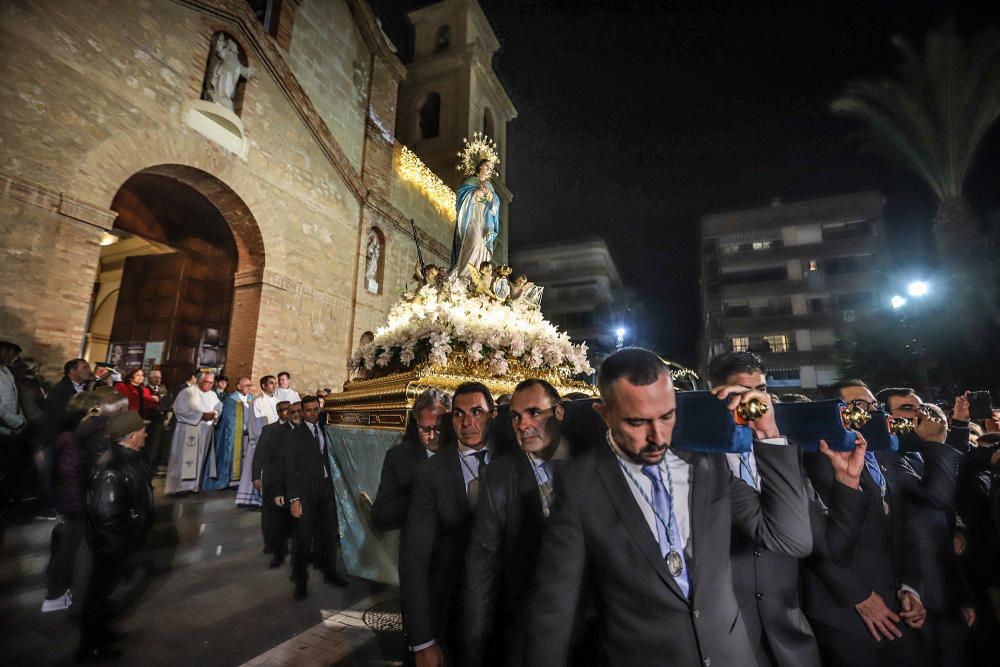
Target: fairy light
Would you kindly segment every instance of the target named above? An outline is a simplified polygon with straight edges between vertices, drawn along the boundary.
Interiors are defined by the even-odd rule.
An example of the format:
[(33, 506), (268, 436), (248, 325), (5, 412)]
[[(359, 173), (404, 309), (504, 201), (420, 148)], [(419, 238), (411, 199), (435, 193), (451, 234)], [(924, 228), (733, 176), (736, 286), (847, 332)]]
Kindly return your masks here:
[(455, 219), (455, 212), (456, 194), (446, 184), (423, 163), (416, 154), (405, 146), (402, 146), (396, 168), (400, 178), (415, 185), (434, 205), (441, 212), (451, 219)]

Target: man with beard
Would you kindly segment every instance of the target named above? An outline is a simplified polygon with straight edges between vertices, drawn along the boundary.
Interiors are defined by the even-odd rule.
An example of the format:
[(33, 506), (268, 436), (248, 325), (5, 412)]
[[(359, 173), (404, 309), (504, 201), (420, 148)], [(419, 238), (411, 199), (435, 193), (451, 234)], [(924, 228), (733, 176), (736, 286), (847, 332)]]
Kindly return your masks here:
[(466, 382), (457, 388), (453, 396), (451, 419), (456, 441), (445, 446), (433, 457), (419, 466), (404, 531), (399, 568), (402, 609), (404, 625), (418, 667), (443, 665), (445, 659), (456, 665), (462, 656), (463, 629), (462, 608), (465, 557), (474, 510), (480, 494), (481, 476), (494, 454), (490, 440), (491, 423), (496, 415), (494, 400), (488, 388), (479, 382)]
[[(588, 584), (595, 589), (601, 648), (607, 665), (740, 665), (754, 663), (753, 652), (733, 590), (729, 546), (734, 525), (770, 550), (796, 557), (808, 556), (812, 548), (808, 504), (796, 447), (788, 445), (777, 429), (772, 410), (750, 423), (760, 475), (769, 481), (758, 493), (732, 474), (724, 455), (670, 450), (677, 402), (667, 366), (652, 351), (628, 347), (609, 356), (602, 365), (598, 383), (602, 401), (596, 407), (607, 425), (606, 444), (581, 454), (556, 481), (556, 500), (547, 524), (528, 607), (526, 664), (548, 667), (567, 664), (574, 613)], [(731, 410), (755, 398), (770, 406), (769, 394), (736, 385), (715, 388), (712, 393)]]

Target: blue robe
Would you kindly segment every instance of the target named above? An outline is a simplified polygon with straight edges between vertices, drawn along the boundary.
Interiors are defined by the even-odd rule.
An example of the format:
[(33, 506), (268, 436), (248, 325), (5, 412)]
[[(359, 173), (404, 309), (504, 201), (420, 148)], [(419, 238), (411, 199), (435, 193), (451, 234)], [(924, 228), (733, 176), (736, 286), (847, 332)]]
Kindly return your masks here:
[(202, 489), (207, 490), (223, 489), (238, 483), (242, 474), (243, 448), (249, 443), (244, 437), (244, 433), (248, 434), (253, 413), (252, 405), (253, 397), (248, 395), (248, 408), (244, 409), (243, 403), (237, 399), (238, 392), (232, 392), (226, 396), (216, 430), (213, 450), (210, 454), (209, 463), (205, 467)]
[[(500, 230), (499, 215), (499, 200), (492, 182), (486, 181), (485, 185), (492, 195), (491, 201), (483, 208), (474, 205), (475, 194), (480, 184), (479, 178), (473, 176), (464, 180), (458, 189), (456, 197), (456, 209), (457, 215), (449, 271), (455, 271), (463, 245), (471, 243), (485, 246), (491, 258)], [(470, 238), (468, 234), (470, 226), (477, 231), (477, 236), (481, 234), (481, 238)], [(482, 220), (472, 221), (475, 215), (482, 215)], [(461, 270), (465, 267), (457, 267)]]

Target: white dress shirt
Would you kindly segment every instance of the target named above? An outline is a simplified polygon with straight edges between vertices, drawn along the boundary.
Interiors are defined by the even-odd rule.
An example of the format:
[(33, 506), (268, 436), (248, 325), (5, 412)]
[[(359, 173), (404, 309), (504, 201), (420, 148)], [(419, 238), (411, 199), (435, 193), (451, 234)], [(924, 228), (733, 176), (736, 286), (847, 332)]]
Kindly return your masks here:
[[(672, 487), (671, 503), (675, 521), (684, 547), (688, 544), (690, 537), (690, 511), (689, 507), (691, 466), (675, 454), (668, 448), (664, 458), (660, 465), (662, 478), (665, 486), (670, 491), (666, 469), (669, 468)], [(607, 439), (614, 452), (624, 467), (622, 474), (636, 502), (643, 514), (655, 540), (659, 543), (659, 536), (657, 519), (652, 507), (646, 498), (653, 499), (652, 481), (642, 472), (643, 465), (636, 463), (622, 453), (609, 431)]]

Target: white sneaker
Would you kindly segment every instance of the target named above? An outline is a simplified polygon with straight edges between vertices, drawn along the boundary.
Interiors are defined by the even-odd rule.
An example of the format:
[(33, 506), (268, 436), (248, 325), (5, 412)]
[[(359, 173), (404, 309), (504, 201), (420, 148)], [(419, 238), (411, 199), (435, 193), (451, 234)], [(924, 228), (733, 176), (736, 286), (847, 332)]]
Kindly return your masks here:
[(64, 610), (69, 608), (73, 602), (71, 591), (69, 588), (64, 595), (54, 599), (44, 599), (41, 609), (41, 613), (46, 613)]

